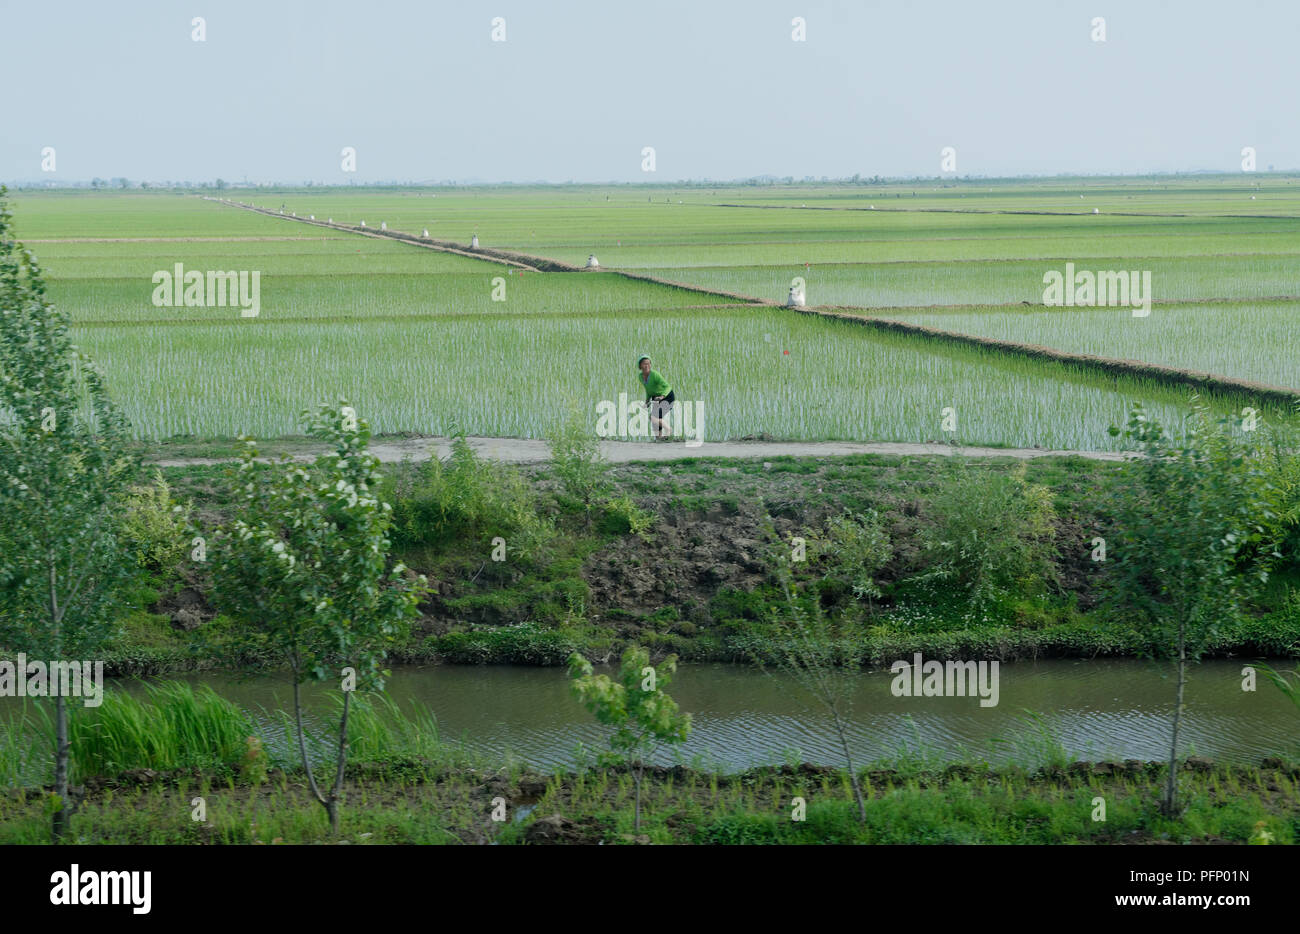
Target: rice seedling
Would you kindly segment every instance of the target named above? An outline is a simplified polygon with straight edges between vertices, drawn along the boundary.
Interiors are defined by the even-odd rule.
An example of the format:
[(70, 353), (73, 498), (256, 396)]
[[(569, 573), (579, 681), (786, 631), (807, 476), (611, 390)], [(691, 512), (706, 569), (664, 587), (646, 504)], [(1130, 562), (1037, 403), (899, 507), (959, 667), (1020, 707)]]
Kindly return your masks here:
[[(552, 422), (527, 386), (536, 374), (547, 373), (547, 399), (590, 412), (594, 431), (597, 403), (640, 392), (631, 364), (640, 348), (650, 346), (667, 364), (679, 398), (706, 402), (706, 441), (762, 434), (785, 439), (918, 440), (1104, 450), (1116, 447), (1106, 428), (1122, 422), (1132, 400), (1142, 400), (1161, 418), (1173, 418), (1187, 394), (1148, 382), (1090, 375), (1059, 365), (977, 349), (953, 347), (776, 309), (672, 310), (547, 317), (521, 315), (315, 323), (308, 321), (86, 328), (77, 336), (109, 376), (109, 383), (141, 438), (293, 434), (298, 412), (320, 399), (347, 397), (380, 433), (448, 434), (454, 421), (471, 434), (542, 438)], [(942, 431), (942, 410), (951, 406), (959, 416), (955, 434)]]
[[(699, 266), (655, 269), (655, 274), (674, 281), (769, 299), (782, 297), (796, 275), (806, 280), (809, 304), (848, 305), (867, 308), (948, 305), (1043, 304), (1045, 271), (1064, 271), (1066, 261), (1077, 261), (1069, 255), (1029, 260), (845, 263), (813, 266)], [(1097, 256), (1086, 260), (1088, 270), (1151, 270), (1152, 297), (1159, 302), (1210, 298), (1237, 299), (1298, 295), (1300, 286), (1295, 274), (1296, 261), (1293, 253), (1270, 256), (1203, 257)], [(1225, 327), (1216, 330), (1222, 339), (1233, 339), (1233, 332)], [(1211, 325), (1218, 321), (1212, 308), (1203, 311)]]
[(1149, 317), (1135, 319), (1127, 309), (1108, 308), (986, 309), (913, 312), (893, 309), (882, 316), (972, 335), (1046, 346), (1064, 351), (1133, 360), (1212, 373), (1286, 387), (1300, 388), (1300, 302), (1253, 303), (1236, 303), (1156, 306)]

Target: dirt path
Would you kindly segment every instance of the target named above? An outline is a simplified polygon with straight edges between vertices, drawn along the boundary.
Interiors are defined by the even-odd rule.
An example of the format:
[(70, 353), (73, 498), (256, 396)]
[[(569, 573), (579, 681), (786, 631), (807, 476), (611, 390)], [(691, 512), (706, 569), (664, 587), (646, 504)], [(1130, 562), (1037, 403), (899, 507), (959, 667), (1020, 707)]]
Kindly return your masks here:
[[(1077, 211), (1055, 210), (1020, 210), (980, 208), (934, 207), (868, 207), (815, 205), (811, 207), (804, 205), (741, 204), (733, 203), (707, 203), (703, 206), (726, 208), (813, 211), (843, 211), (885, 213), (939, 213), (1050, 216), (1097, 216), (1090, 210)], [(1161, 212), (1107, 211), (1105, 216), (1179, 218), (1279, 219), (1286, 220), (1300, 219), (1298, 215), (1280, 214), (1193, 214)], [(881, 204), (887, 203), (882, 195)]]
[(647, 273), (602, 267), (589, 268), (572, 265), (558, 260), (517, 251), (469, 245), (430, 237), (420, 237), (397, 230), (365, 228), (289, 214), (230, 200), (204, 196), (206, 200), (264, 215), (373, 238), (395, 240), (423, 248), (501, 264), (533, 272), (563, 272), (610, 275), (630, 280), (647, 282), (696, 294), (727, 298), (750, 305), (776, 307), (780, 303), (743, 294), (660, 278)]
[[(943, 443), (857, 442), (750, 442), (744, 441), (706, 442), (697, 447), (687, 447), (686, 442), (640, 442), (604, 441), (599, 445), (602, 456), (612, 464), (636, 461), (672, 461), (698, 457), (750, 459), (787, 456), (804, 457), (830, 457), (860, 454), (934, 456), (1008, 457), (1022, 459), (1051, 456), (1073, 456), (1102, 461), (1121, 461), (1125, 455), (1114, 452), (1065, 451), (1030, 448), (1002, 448), (951, 446)], [(537, 463), (549, 460), (548, 446), (544, 440), (471, 437), (468, 441), (475, 452), (485, 459), (513, 463)], [(395, 441), (376, 441), (369, 448), (382, 462), (393, 463), (409, 458), (415, 461), (427, 460), (431, 456), (446, 457), (451, 451), (450, 438), (428, 437)], [(149, 462), (161, 467), (179, 467), (228, 463), (230, 458), (164, 458)], [(294, 460), (310, 461), (318, 451), (297, 453)]]

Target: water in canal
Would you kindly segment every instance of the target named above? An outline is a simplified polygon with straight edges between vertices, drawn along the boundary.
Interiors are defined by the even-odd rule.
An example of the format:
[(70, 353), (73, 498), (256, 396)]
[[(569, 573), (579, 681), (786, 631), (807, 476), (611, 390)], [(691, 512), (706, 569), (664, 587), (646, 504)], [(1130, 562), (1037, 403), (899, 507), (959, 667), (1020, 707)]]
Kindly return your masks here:
[[(1171, 665), (1133, 660), (1054, 660), (1002, 664), (998, 706), (982, 708), (977, 697), (895, 697), (889, 689), (894, 676), (886, 670), (861, 674), (853, 701), (851, 745), (861, 763), (905, 755), (941, 759), (1013, 760), (1027, 764), (1041, 758), (1043, 730), (1074, 758), (1159, 759), (1166, 757), (1174, 687)], [(403, 709), (422, 704), (436, 716), (442, 736), (495, 758), (511, 756), (538, 767), (571, 767), (579, 742), (594, 750), (602, 746), (606, 732), (573, 698), (563, 668), (433, 666), (396, 668), (388, 690)], [(741, 666), (714, 664), (682, 664), (669, 692), (694, 719), (693, 733), (680, 752), (681, 760), (730, 770), (793, 760), (830, 764), (843, 762), (831, 721), (824, 711), (786, 679)], [(1190, 668), (1181, 752), (1237, 761), (1257, 761), (1265, 755), (1295, 756), (1300, 750), (1300, 712), (1261, 676), (1255, 692), (1242, 691), (1242, 661), (1208, 661)], [(202, 674), (182, 679), (205, 684), (253, 711), (291, 708), (291, 690), (285, 680), (266, 677), (248, 681), (221, 674)], [(309, 685), (306, 694), (312, 703), (323, 703), (323, 689)]]

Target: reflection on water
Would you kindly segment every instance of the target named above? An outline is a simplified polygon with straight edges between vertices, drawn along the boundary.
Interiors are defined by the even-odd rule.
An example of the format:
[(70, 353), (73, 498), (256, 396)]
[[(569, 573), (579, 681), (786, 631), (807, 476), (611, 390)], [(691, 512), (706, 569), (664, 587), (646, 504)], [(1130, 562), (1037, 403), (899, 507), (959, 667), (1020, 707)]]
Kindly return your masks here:
[[(1174, 686), (1170, 665), (1137, 661), (1055, 660), (1002, 664), (1000, 704), (995, 708), (980, 708), (978, 698), (894, 698), (888, 671), (861, 674), (855, 696), (850, 740), (855, 756), (862, 762), (905, 754), (940, 759), (973, 758), (1031, 763), (1041, 757), (1041, 727), (1062, 744), (1072, 758), (1159, 759), (1166, 757)], [(535, 766), (572, 766), (578, 742), (593, 750), (602, 746), (607, 733), (572, 697), (562, 668), (433, 666), (396, 668), (388, 690), (403, 709), (417, 703), (432, 710), (444, 737), (495, 757), (512, 756)], [(784, 679), (738, 665), (684, 664), (668, 691), (694, 719), (694, 729), (680, 757), (733, 770), (789, 759), (836, 765), (842, 758), (829, 716)], [(1300, 713), (1262, 678), (1255, 693), (1241, 691), (1243, 661), (1213, 661), (1190, 667), (1181, 751), (1223, 759), (1255, 761), (1264, 756), (1300, 754)], [(242, 682), (222, 673), (187, 677), (249, 708), (289, 709), (293, 695), (286, 681), (268, 678)], [(315, 704), (324, 703), (324, 690), (310, 685), (305, 694)]]

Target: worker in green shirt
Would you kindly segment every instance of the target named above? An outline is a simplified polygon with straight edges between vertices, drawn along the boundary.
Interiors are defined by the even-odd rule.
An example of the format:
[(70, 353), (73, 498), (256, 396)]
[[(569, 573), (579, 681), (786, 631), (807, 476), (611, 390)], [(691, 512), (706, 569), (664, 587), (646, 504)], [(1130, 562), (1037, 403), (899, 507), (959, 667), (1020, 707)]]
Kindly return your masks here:
[(672, 435), (672, 427), (666, 420), (671, 411), (675, 398), (672, 388), (667, 381), (659, 372), (652, 369), (652, 359), (647, 355), (642, 355), (638, 361), (639, 374), (646, 391), (646, 404), (650, 412), (651, 423), (657, 439)]

